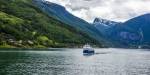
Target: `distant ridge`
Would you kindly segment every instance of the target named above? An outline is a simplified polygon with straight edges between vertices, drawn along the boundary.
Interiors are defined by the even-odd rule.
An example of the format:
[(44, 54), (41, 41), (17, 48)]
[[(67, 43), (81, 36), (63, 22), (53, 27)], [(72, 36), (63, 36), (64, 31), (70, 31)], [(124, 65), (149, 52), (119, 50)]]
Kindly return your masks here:
[[(100, 32), (103, 33), (104, 36), (112, 42), (116, 42), (118, 44), (122, 45), (122, 47), (133, 48), (131, 47), (136, 48), (138, 48), (139, 45), (142, 45), (144, 49), (145, 48), (150, 48), (150, 32), (149, 34), (150, 30), (150, 13), (146, 14), (145, 14), (131, 19), (123, 23), (117, 23), (117, 22), (113, 24), (114, 23), (108, 23), (113, 21), (110, 21), (105, 20), (97, 18), (96, 18), (93, 23)], [(119, 47), (118, 45), (115, 46)], [(141, 34), (142, 32), (142, 36)], [(142, 42), (141, 40), (142, 38)]]

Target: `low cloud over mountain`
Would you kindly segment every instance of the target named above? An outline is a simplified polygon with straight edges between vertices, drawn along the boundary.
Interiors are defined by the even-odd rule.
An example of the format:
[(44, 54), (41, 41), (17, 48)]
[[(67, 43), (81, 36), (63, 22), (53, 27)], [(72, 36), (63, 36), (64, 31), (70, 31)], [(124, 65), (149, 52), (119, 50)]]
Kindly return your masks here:
[(48, 1), (63, 5), (64, 6), (72, 13), (76, 16), (77, 16), (89, 22), (92, 22), (95, 17), (99, 17), (110, 20), (119, 21), (125, 21), (134, 17), (138, 16), (142, 14), (149, 13), (150, 11), (150, 7), (147, 6), (150, 5), (150, 1), (148, 0), (48, 0)]

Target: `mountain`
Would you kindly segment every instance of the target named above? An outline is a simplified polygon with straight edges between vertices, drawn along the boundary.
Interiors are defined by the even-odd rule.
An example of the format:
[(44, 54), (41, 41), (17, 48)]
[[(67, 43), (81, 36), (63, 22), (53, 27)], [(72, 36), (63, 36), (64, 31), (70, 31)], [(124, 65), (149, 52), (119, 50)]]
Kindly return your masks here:
[(150, 32), (149, 34), (150, 30), (150, 14), (145, 14), (140, 16), (139, 16), (131, 19), (121, 24), (119, 24), (115, 26), (110, 28), (109, 31), (110, 29), (110, 34), (107, 36), (112, 38), (111, 39), (116, 41), (121, 44), (122, 44), (127, 47), (133, 47), (137, 48), (140, 45), (148, 47), (150, 47)]
[(123, 24), (121, 22), (117, 22), (104, 19), (100, 18), (95, 18), (92, 25), (94, 25), (100, 32), (105, 39), (108, 39), (106, 40), (112, 43), (107, 46), (112, 47), (123, 47), (125, 46), (119, 43), (121, 42), (116, 41), (116, 38), (114, 37), (116, 37), (114, 33), (113, 35), (113, 31), (115, 31), (114, 28), (115, 27), (118, 25)]
[(93, 24), (89, 24), (89, 23), (73, 15), (66, 10), (63, 6), (43, 0), (1, 0), (0, 3), (0, 47), (15, 47), (28, 48), (59, 47), (70, 47), (81, 46), (86, 43), (88, 43), (102, 47), (105, 46), (109, 47), (138, 48), (136, 47), (141, 46), (144, 48), (150, 48), (150, 18), (150, 14), (146, 14), (136, 17), (125, 22), (124, 23), (111, 21), (104, 19), (99, 18), (95, 18)]
[(106, 41), (103, 37), (102, 39), (102, 34), (92, 25), (85, 21), (73, 15), (66, 10), (63, 6), (53, 3), (52, 3), (48, 1), (42, 0), (34, 0), (34, 4), (46, 13), (51, 17), (55, 18), (60, 21), (71, 26), (72, 27), (78, 29), (76, 30), (80, 30), (84, 32), (90, 36), (91, 37), (95, 39), (99, 42), (105, 43)]
[(107, 36), (109, 33), (109, 28), (110, 28), (116, 25), (122, 23), (120, 22), (116, 22), (104, 19), (100, 18), (95, 18), (92, 25), (93, 25), (104, 35), (102, 36)]
[(113, 26), (121, 22), (117, 22), (104, 19), (100, 18), (95, 18), (93, 22), (93, 24), (101, 24), (109, 26)]
[[(126, 29), (127, 28), (128, 29), (136, 32), (137, 30), (140, 34), (141, 31), (143, 34), (143, 42), (147, 42), (145, 41), (150, 42), (150, 38), (149, 40), (150, 36), (150, 32), (149, 34), (150, 28), (150, 14), (147, 14), (139, 16), (127, 21), (127, 22), (124, 23)], [(132, 28), (132, 29), (131, 30), (131, 28)]]
[(123, 27), (129, 30), (130, 31), (137, 33), (137, 36), (141, 38), (137, 41), (139, 42), (140, 40), (141, 44), (145, 44), (150, 45), (150, 38), (149, 40), (150, 36), (150, 32), (149, 34), (150, 30), (150, 13), (147, 14), (145, 14), (134, 18), (129, 20), (124, 23), (123, 22)]
[[(94, 30), (94, 27), (86, 25), (84, 24), (89, 24), (82, 20), (82, 23), (77, 24), (77, 25), (81, 24), (80, 26), (84, 31), (83, 31), (72, 26), (68, 24), (71, 23), (72, 25), (72, 22), (66, 23), (65, 24), (62, 20), (58, 20), (59, 15), (62, 15), (67, 16), (68, 13), (64, 12), (63, 11), (65, 11), (65, 9), (61, 7), (54, 4), (52, 4), (52, 8), (58, 10), (57, 12), (53, 11), (58, 14), (57, 15), (57, 17), (53, 17), (57, 14), (51, 13), (47, 14), (46, 12), (41, 11), (41, 9), (35, 5), (34, 4), (33, 0), (0, 0), (0, 47), (14, 47), (29, 48), (48, 47), (69, 47), (80, 46), (86, 43), (94, 44), (98, 46), (101, 46), (101, 43), (96, 40), (88, 34), (84, 32), (86, 29), (90, 34), (93, 34), (93, 36), (97, 37), (100, 35), (94, 35), (99, 33), (97, 32), (99, 31)], [(62, 18), (67, 22), (71, 18), (67, 19), (66, 17)], [(50, 5), (46, 3), (48, 2), (44, 3), (46, 2), (42, 3), (46, 5)], [(54, 16), (50, 16), (50, 14), (53, 15), (55, 15)], [(75, 20), (75, 22), (78, 22), (78, 20)], [(74, 19), (76, 19), (76, 17), (75, 17), (72, 18)], [(58, 13), (61, 12), (63, 13)], [(40, 0), (42, 1), (44, 0)]]
[(150, 30), (150, 14), (146, 14), (139, 16), (131, 19), (125, 22), (124, 23), (111, 21), (99, 18), (95, 18), (94, 22), (93, 23), (93, 24), (103, 35), (106, 39), (115, 44), (112, 46), (116, 47), (131, 48), (138, 48), (138, 46), (143, 46), (143, 48), (146, 47), (146, 48), (150, 48), (150, 32), (149, 34)]

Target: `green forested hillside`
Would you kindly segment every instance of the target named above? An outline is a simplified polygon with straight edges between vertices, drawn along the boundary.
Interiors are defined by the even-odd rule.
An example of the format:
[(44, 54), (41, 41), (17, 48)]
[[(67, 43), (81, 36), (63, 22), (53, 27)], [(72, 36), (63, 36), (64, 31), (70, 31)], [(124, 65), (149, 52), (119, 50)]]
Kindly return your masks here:
[(17, 47), (28, 48), (47, 47), (72, 47), (81, 45), (87, 43), (95, 44), (100, 46), (100, 44), (83, 32), (82, 32), (77, 29), (75, 29), (53, 18), (49, 17), (44, 12), (40, 11), (37, 7), (33, 5), (32, 0), (0, 0), (0, 47)]

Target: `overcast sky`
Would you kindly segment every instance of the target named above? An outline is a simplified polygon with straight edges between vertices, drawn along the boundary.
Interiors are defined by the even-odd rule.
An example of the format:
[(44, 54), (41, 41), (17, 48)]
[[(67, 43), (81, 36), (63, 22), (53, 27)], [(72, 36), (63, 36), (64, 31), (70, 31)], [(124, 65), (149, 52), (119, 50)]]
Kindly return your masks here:
[(66, 7), (67, 10), (76, 16), (77, 16), (89, 22), (91, 22), (97, 17), (101, 18), (115, 21), (119, 21), (123, 22), (134, 17), (138, 16), (143, 14), (150, 13), (150, 0), (48, 0), (48, 1), (56, 3), (61, 5), (65, 7)]

